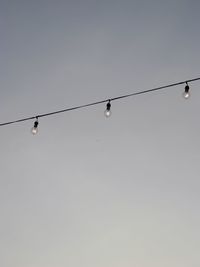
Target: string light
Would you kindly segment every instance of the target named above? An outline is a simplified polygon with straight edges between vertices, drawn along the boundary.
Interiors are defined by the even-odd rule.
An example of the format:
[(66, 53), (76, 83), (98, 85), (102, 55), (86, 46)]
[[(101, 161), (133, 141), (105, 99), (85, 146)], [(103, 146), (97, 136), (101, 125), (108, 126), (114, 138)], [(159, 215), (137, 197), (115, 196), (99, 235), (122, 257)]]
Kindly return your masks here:
[(186, 84), (184, 93), (183, 94), (184, 99), (188, 99), (190, 95), (189, 88), (190, 90), (188, 83), (194, 82), (200, 80), (200, 77), (192, 79), (182, 81), (170, 84), (141, 91), (134, 92), (132, 93), (119, 96), (90, 103), (72, 107), (51, 112), (37, 115), (36, 117), (34, 116), (22, 118), (17, 120), (9, 121), (2, 123), (0, 123), (0, 126), (4, 126), (17, 123), (24, 122), (30, 120), (36, 119), (34, 123), (34, 125), (31, 130), (32, 134), (37, 134), (38, 130), (38, 123), (39, 125), (38, 118), (40, 118), (45, 117), (62, 113), (84, 108), (93, 106), (105, 103), (107, 103), (105, 112), (104, 113), (107, 118), (111, 115), (111, 101), (114, 101), (127, 98), (149, 93), (166, 89), (180, 85), (185, 84)]
[(37, 116), (36, 119), (34, 123), (34, 125), (31, 129), (31, 133), (34, 135), (36, 135), (38, 132), (38, 127), (39, 123), (38, 118)]
[(108, 118), (112, 115), (111, 109), (111, 105), (110, 100), (109, 100), (106, 106), (106, 110), (104, 112), (105, 117)]
[(184, 100), (185, 98), (186, 100), (189, 99), (190, 95), (190, 91), (189, 93), (190, 88), (188, 84), (188, 82), (186, 82), (185, 91), (183, 93)]

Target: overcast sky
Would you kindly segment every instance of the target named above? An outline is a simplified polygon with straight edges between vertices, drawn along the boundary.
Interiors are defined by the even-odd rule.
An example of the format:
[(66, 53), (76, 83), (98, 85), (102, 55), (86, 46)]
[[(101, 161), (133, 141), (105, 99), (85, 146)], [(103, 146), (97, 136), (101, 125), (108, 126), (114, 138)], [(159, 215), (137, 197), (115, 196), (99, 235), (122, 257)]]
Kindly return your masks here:
[[(0, 190), (0, 266), (7, 267), (200, 267), (199, 251), (200, 245), (200, 196), (199, 192), (200, 156), (200, 125), (199, 120), (200, 82), (190, 83), (192, 97), (186, 102), (181, 95), (185, 85), (163, 91), (112, 102), (112, 115), (108, 120), (103, 115), (105, 104), (97, 106), (40, 119), (39, 132), (36, 136), (31, 135), (30, 130), (34, 121), (29, 121), (0, 128), (1, 167)], [(200, 2), (196, 0), (170, 0), (166, 1), (146, 0), (96, 0), (56, 0), (0, 0), (0, 123), (113, 97), (171, 83), (198, 77), (200, 57), (199, 49), (200, 39)]]

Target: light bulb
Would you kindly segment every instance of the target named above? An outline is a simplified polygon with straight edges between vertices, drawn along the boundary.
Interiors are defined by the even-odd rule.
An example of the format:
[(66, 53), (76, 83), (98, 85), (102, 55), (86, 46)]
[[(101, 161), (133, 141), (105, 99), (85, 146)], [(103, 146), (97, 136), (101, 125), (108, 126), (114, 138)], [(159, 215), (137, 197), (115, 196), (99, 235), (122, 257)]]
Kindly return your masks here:
[(108, 118), (110, 117), (112, 113), (111, 110), (107, 110), (107, 108), (104, 112), (105, 117)]
[(31, 133), (34, 135), (36, 135), (38, 132), (38, 128), (36, 127), (32, 127), (31, 129)]
[(190, 89), (188, 84), (186, 82), (185, 90), (182, 95), (183, 95), (184, 99), (188, 100), (187, 99), (190, 97), (190, 92), (189, 91)]
[(188, 92), (183, 92), (183, 94), (182, 94), (185, 99), (188, 99), (190, 97), (190, 93)]
[(34, 135), (36, 135), (38, 132), (38, 125), (39, 123), (37, 117), (36, 120), (34, 123), (34, 125), (31, 129), (31, 133)]
[(111, 105), (110, 100), (109, 100), (106, 106), (106, 110), (104, 112), (105, 117), (108, 118), (110, 117), (112, 113), (111, 110)]

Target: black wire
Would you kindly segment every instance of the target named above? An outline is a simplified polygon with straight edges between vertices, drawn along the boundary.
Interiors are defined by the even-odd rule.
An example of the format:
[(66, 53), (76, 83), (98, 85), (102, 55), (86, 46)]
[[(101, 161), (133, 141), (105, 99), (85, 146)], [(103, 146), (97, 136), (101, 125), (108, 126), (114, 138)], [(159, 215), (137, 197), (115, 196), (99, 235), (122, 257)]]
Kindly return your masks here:
[(26, 121), (40, 118), (58, 114), (84, 108), (105, 103), (109, 101), (114, 101), (130, 97), (148, 93), (165, 89), (171, 87), (177, 86), (180, 85), (185, 84), (199, 80), (200, 80), (200, 77), (196, 78), (179, 82), (166, 85), (163, 86), (150, 89), (136, 92), (129, 94), (127, 94), (111, 98), (99, 101), (81, 105), (55, 111), (47, 113), (40, 114), (36, 116), (33, 116), (20, 119), (6, 122), (2, 123), (0, 123), (0, 126), (6, 126), (6, 125), (18, 123)]

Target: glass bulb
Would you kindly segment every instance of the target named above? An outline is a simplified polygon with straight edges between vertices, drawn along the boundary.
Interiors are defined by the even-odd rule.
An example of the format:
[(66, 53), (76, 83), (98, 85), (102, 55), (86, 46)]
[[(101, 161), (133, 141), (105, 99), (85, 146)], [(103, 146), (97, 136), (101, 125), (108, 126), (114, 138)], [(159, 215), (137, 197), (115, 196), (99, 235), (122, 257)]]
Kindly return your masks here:
[(31, 128), (31, 132), (34, 136), (35, 135), (38, 133), (38, 127), (33, 127)]
[(185, 100), (186, 99), (187, 100), (190, 96), (189, 90), (188, 92), (183, 92), (183, 94), (182, 94)]
[(106, 109), (104, 112), (105, 117), (108, 118), (110, 117), (112, 113), (111, 110)]

